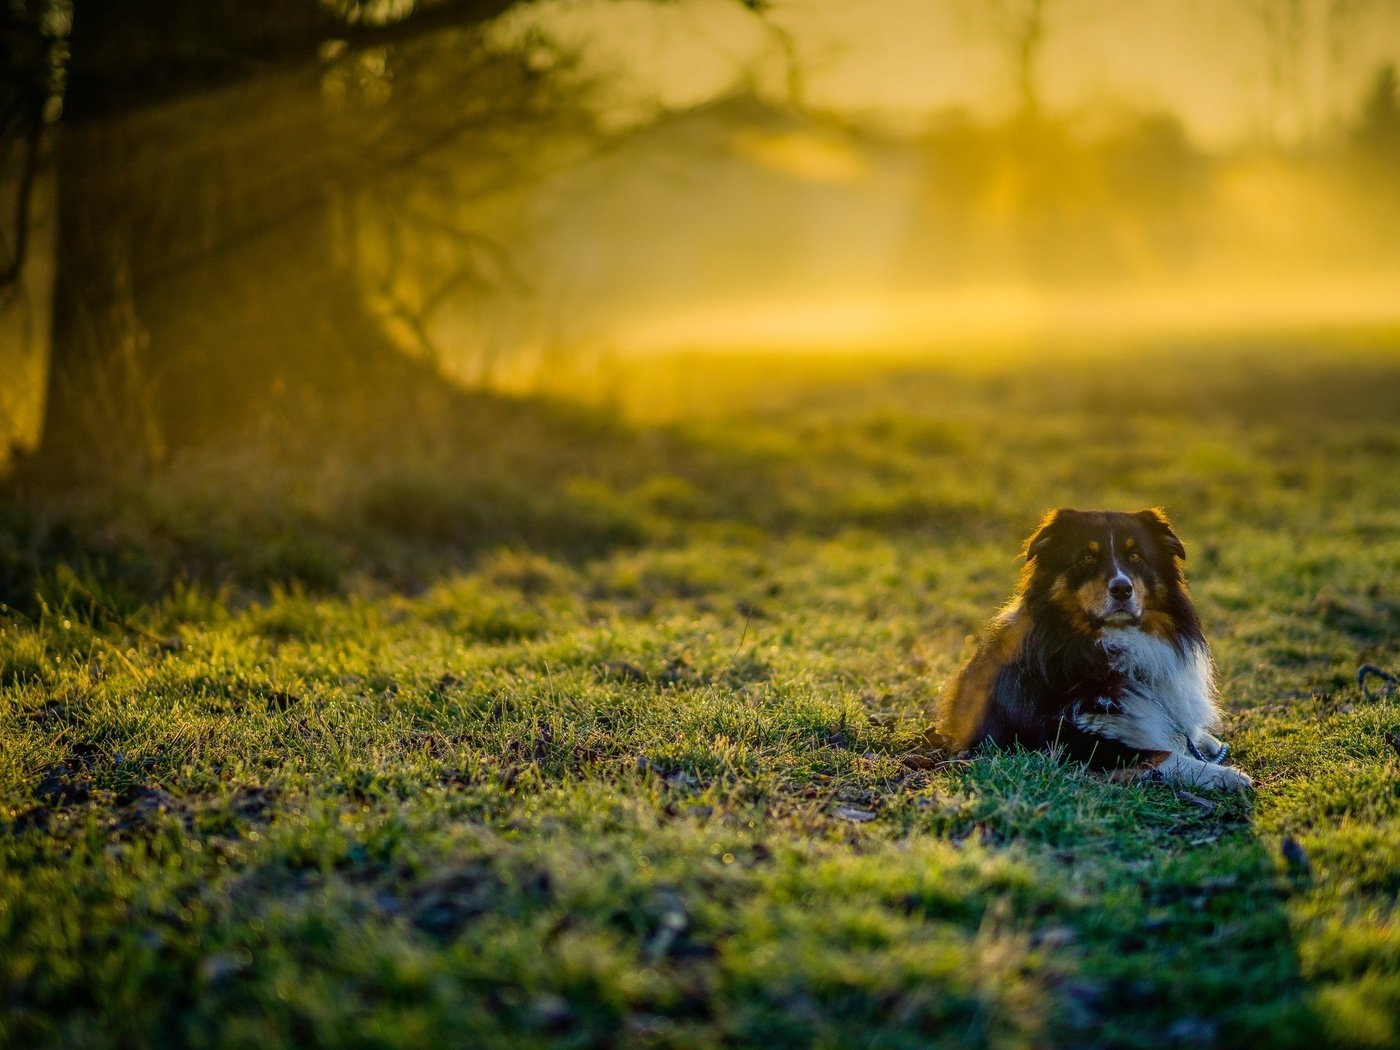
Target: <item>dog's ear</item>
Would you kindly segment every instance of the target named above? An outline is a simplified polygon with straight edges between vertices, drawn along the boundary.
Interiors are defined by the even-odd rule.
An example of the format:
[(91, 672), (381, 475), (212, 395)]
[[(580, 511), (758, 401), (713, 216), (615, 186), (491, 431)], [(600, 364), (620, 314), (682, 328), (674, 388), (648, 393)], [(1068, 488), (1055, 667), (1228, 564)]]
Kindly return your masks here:
[(1136, 515), (1171, 553), (1177, 558), (1185, 560), (1186, 554), (1184, 546), (1175, 533), (1164, 511), (1160, 508), (1150, 508), (1139, 511)]
[(1022, 554), (1027, 562), (1034, 560), (1055, 539), (1057, 527), (1063, 523), (1068, 512), (1063, 508), (1048, 511), (1044, 516), (1034, 532), (1027, 539), (1023, 547)]

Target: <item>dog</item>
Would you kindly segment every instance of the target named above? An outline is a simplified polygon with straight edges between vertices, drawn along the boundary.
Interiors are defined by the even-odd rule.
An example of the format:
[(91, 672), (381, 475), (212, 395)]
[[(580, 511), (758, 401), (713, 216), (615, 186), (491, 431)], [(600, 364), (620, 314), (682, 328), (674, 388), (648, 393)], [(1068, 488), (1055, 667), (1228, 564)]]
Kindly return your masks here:
[(1213, 668), (1208, 647), (1183, 574), (1186, 551), (1162, 509), (1147, 509), (1134, 513), (1061, 509), (1049, 512), (1023, 546), (1024, 565), (1016, 594), (990, 623), (970, 661), (949, 681), (941, 700), (937, 731), (958, 751), (989, 742), (1001, 748), (1054, 749), (1095, 769), (1139, 768), (1145, 776), (1184, 786), (1245, 791), (1254, 783), (1245, 773), (1223, 764), (1229, 748), (1212, 733), (1219, 723)]

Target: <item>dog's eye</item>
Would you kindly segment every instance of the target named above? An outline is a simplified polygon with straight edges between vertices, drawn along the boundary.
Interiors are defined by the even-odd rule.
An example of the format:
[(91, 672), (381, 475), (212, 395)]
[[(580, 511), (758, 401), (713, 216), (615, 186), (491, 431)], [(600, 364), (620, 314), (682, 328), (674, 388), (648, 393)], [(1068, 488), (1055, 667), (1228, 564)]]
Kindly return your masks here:
[(1097, 555), (1093, 552), (1085, 552), (1080, 559), (1080, 564), (1093, 564), (1097, 559)]
[(1128, 554), (1127, 559), (1130, 563), (1138, 563), (1142, 561), (1142, 556), (1137, 552), (1135, 551)]

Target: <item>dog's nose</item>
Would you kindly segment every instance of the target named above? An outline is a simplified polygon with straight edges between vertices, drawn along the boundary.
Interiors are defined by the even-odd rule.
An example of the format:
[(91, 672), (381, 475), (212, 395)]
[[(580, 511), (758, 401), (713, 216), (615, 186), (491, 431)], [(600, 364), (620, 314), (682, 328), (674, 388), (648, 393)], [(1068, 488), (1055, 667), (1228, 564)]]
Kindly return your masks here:
[(1133, 584), (1127, 577), (1120, 575), (1110, 580), (1108, 590), (1111, 597), (1121, 601), (1126, 600), (1132, 596), (1133, 590)]

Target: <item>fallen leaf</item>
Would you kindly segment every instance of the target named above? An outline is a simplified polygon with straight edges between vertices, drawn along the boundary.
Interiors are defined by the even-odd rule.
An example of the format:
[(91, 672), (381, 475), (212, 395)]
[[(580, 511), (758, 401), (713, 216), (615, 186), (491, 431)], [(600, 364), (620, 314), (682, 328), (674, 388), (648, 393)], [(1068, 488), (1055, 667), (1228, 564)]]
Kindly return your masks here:
[(870, 821), (875, 819), (876, 814), (871, 811), (847, 807), (836, 807), (833, 812), (835, 816), (854, 822), (861, 823)]
[(1216, 803), (1185, 790), (1179, 789), (1176, 792), (1176, 796), (1179, 800), (1190, 803), (1198, 808), (1205, 814), (1213, 812), (1218, 808)]
[(941, 751), (951, 755), (955, 752), (951, 742), (934, 727), (930, 725), (921, 736), (921, 742), (927, 749)]

